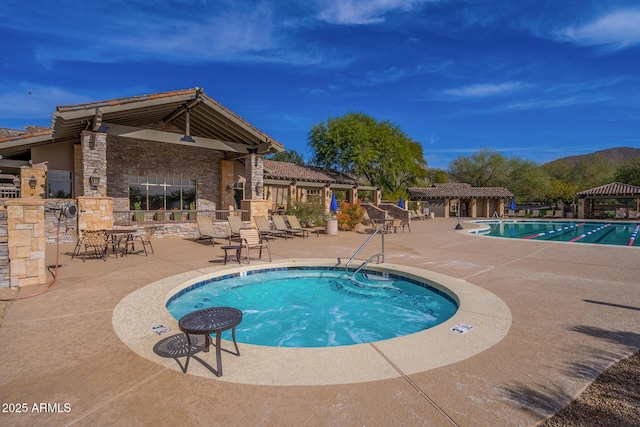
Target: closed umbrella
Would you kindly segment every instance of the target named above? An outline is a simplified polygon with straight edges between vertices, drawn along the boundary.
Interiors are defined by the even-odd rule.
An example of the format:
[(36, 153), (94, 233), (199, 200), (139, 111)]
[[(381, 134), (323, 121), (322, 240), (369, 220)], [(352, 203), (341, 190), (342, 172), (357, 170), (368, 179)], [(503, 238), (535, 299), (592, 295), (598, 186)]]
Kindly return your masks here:
[(404, 205), (402, 196), (401, 195), (398, 203), (398, 207), (402, 208), (403, 209), (404, 209)]
[(511, 202), (510, 209), (515, 211), (516, 210), (516, 206), (515, 199), (512, 199)]
[(335, 195), (336, 194), (332, 192), (332, 197), (330, 205), (330, 210), (332, 211), (336, 211), (338, 210), (338, 206), (337, 201)]

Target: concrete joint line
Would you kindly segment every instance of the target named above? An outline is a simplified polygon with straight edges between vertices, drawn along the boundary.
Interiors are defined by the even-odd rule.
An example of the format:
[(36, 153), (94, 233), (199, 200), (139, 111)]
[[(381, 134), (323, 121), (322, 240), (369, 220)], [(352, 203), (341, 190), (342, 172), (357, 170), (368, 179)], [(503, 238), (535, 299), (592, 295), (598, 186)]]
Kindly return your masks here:
[(409, 385), (413, 388), (427, 401), (446, 419), (455, 427), (459, 427), (459, 425), (440, 407), (414, 382), (391, 360), (373, 343), (368, 343), (382, 358), (386, 360), (389, 365), (400, 374)]

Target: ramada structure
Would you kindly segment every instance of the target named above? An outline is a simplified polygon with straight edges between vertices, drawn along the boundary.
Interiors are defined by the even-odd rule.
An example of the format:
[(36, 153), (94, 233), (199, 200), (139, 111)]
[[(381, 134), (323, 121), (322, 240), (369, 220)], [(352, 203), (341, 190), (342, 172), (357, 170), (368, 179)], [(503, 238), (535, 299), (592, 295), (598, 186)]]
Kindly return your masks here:
[(504, 212), (505, 202), (515, 196), (506, 189), (501, 187), (474, 187), (465, 183), (445, 183), (443, 184), (434, 184), (430, 187), (420, 188), (408, 188), (410, 200), (422, 203), (422, 209), (435, 214), (436, 217), (448, 217), (458, 215), (458, 207), (460, 210), (459, 215), (463, 217), (491, 217), (496, 213), (499, 217)]

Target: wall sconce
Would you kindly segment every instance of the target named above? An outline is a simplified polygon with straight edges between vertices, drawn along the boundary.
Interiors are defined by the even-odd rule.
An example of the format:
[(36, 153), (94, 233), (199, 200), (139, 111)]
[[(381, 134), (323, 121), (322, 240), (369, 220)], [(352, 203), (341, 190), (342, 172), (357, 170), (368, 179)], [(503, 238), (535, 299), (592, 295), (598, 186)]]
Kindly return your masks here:
[(37, 179), (32, 175), (29, 180), (28, 182), (30, 189), (34, 190), (36, 187), (37, 183)]
[(16, 175), (13, 179), (13, 183), (15, 187), (20, 187), (21, 181), (20, 177)]
[(100, 177), (98, 176), (90, 176), (90, 186), (93, 188), (98, 188), (100, 181)]

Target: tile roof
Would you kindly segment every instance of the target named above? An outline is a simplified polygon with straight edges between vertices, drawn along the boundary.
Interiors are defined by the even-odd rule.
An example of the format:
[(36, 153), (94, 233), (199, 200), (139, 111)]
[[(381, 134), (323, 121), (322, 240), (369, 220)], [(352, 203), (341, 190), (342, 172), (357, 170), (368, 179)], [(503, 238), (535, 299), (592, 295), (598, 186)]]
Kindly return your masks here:
[(640, 197), (640, 187), (635, 186), (618, 182), (614, 182), (598, 187), (587, 190), (577, 193), (578, 198), (593, 197), (608, 197), (631, 196)]
[(39, 136), (52, 135), (52, 129), (42, 129), (44, 130), (39, 130), (31, 132), (21, 133), (0, 137), (0, 143), (10, 141), (20, 140)]
[(435, 184), (431, 187), (419, 188), (409, 188), (408, 190), (411, 200), (437, 199), (452, 198), (511, 198), (515, 196), (506, 189), (501, 187), (472, 187), (471, 185), (463, 183), (449, 183), (445, 184)]
[(270, 179), (294, 180), (316, 182), (324, 182), (342, 184), (350, 184), (355, 185), (360, 184), (359, 180), (350, 176), (341, 173), (334, 170), (329, 170), (318, 167), (306, 166), (301, 166), (291, 163), (268, 160), (264, 160), (264, 178)]

